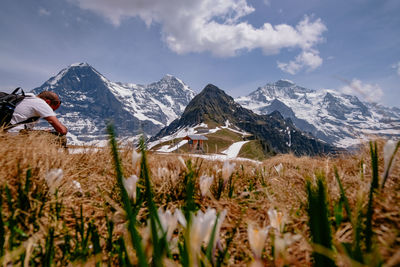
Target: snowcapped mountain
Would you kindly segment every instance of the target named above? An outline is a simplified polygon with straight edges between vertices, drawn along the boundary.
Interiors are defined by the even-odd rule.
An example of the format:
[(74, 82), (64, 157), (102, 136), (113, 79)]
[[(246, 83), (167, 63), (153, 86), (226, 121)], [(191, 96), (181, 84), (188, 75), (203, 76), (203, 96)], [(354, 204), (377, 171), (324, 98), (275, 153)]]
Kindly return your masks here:
[(368, 103), (360, 101), (357, 97), (340, 93), (334, 90), (325, 89), (317, 91), (301, 87), (288, 80), (280, 80), (274, 83), (270, 83), (245, 96), (235, 99), (236, 102), (258, 114), (269, 114), (276, 110), (280, 112), (284, 118), (290, 118), (296, 127), (322, 140), (339, 147), (348, 147), (358, 144), (360, 140), (365, 140), (374, 135), (385, 136), (393, 136), (400, 137), (400, 109), (396, 108), (388, 108), (380, 105)]
[[(113, 82), (109, 80), (87, 63), (78, 63), (61, 70), (56, 76), (52, 77), (41, 86), (32, 90), (35, 94), (45, 90), (50, 90), (56, 92), (62, 101), (62, 105), (57, 111), (62, 122), (68, 127), (70, 143), (75, 144), (90, 144), (106, 139), (105, 130), (106, 121), (112, 119), (119, 136), (125, 138), (131, 138), (143, 133), (149, 136), (153, 136), (180, 117), (191, 100), (195, 97), (195, 93), (184, 83), (176, 77), (169, 75), (164, 76), (160, 81), (145, 85), (129, 83)], [(244, 107), (260, 115), (266, 115), (278, 111), (286, 119), (290, 119), (297, 128), (335, 146), (342, 147), (348, 147), (356, 144), (362, 139), (367, 139), (372, 135), (400, 137), (400, 108), (388, 108), (377, 104), (373, 104), (360, 101), (357, 97), (340, 93), (334, 90), (312, 90), (299, 86), (288, 80), (280, 80), (259, 88), (247, 96), (240, 97), (234, 100)]]
[(145, 85), (141, 85), (129, 83), (113, 82), (109, 80), (87, 63), (78, 63), (61, 70), (58, 74), (47, 81), (41, 86), (33, 90), (34, 94), (46, 90), (56, 91), (62, 101), (61, 107), (57, 111), (61, 121), (68, 127), (70, 134), (68, 135), (71, 142), (75, 144), (96, 142), (105, 138), (105, 127), (107, 119), (113, 121), (119, 136), (124, 137), (132, 137), (139, 134), (153, 135), (178, 117), (195, 94), (191, 89), (180, 80), (170, 75), (166, 75), (160, 81)]

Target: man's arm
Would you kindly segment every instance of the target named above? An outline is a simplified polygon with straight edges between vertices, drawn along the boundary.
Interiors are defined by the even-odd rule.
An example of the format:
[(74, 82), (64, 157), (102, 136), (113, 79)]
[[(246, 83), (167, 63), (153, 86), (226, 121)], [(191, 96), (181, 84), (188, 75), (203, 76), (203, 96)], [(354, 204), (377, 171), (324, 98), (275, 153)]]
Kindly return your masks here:
[(43, 118), (48, 121), (53, 127), (57, 132), (63, 135), (67, 134), (68, 130), (57, 118), (56, 116), (51, 116)]

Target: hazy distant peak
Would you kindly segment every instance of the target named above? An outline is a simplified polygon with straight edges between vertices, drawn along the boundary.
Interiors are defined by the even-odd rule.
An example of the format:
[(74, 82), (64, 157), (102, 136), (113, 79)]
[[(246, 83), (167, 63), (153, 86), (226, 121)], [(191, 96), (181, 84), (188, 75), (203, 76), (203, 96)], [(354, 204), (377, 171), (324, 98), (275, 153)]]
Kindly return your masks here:
[(275, 86), (282, 87), (290, 87), (295, 86), (295, 83), (293, 81), (285, 79), (281, 79), (274, 83)]
[(158, 82), (165, 82), (170, 83), (172, 82), (180, 84), (185, 87), (188, 87), (182, 80), (178, 78), (173, 75), (169, 74), (167, 74)]
[(88, 63), (84, 62), (85, 63), (74, 63), (69, 66), (70, 67), (91, 67)]
[(175, 76), (170, 74), (165, 74), (167, 75), (163, 75), (165, 76), (161, 79), (163, 80), (167, 80), (176, 79), (176, 77)]

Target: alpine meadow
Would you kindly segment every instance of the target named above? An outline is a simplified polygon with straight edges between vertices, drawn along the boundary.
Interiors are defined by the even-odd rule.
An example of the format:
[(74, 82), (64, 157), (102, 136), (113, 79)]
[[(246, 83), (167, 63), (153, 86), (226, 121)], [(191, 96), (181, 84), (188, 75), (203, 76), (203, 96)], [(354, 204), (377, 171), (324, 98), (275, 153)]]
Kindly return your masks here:
[(395, 267), (400, 265), (400, 0), (92, 0), (1, 0), (0, 8), (0, 266), (187, 267), (284, 267), (295, 266), (330, 267)]
[(103, 148), (79, 148), (86, 153), (70, 153), (51, 143), (53, 139), (43, 135), (19, 136), (1, 136), (0, 152), (8, 157), (1, 157), (1, 185), (0, 249), (2, 264), (25, 265), (71, 265), (200, 266), (289, 265), (344, 266), (377, 266), (383, 264), (393, 267), (399, 263), (399, 157), (397, 151), (400, 143), (376, 141), (364, 145), (359, 153), (338, 155), (334, 157), (297, 157), (292, 154), (282, 154), (263, 161), (216, 161), (176, 154), (160, 154), (147, 151), (143, 139), (137, 151), (117, 144), (113, 127), (108, 126), (110, 146)]

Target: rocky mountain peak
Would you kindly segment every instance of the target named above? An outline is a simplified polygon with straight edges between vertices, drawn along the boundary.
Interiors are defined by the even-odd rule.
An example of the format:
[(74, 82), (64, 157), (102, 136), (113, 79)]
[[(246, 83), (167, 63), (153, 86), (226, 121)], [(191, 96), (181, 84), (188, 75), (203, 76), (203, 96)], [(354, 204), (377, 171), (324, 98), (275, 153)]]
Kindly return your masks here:
[(223, 90), (212, 84), (208, 84), (198, 95), (198, 100), (202, 100), (204, 102), (210, 102), (208, 101), (218, 102), (225, 103), (223, 102), (230, 103), (234, 103), (234, 102), (233, 98), (226, 94)]
[(313, 92), (313, 90), (307, 89), (299, 86), (289, 80), (285, 80), (281, 79), (273, 83), (269, 83), (262, 87), (260, 87), (255, 91), (248, 95), (248, 97), (264, 102), (267, 101), (271, 101), (274, 99), (288, 98), (297, 99), (303, 97), (305, 94)]
[(188, 102), (195, 96), (195, 92), (181, 80), (172, 75), (168, 74), (162, 78), (162, 79), (157, 82), (152, 83), (146, 86), (146, 91), (148, 91), (158, 95), (159, 95), (161, 98), (163, 94), (171, 95), (172, 94), (177, 97), (182, 97), (188, 100), (187, 102)]
[(230, 118), (236, 112), (237, 106), (232, 97), (228, 96), (225, 92), (214, 85), (209, 84), (197, 95), (196, 95), (186, 108), (181, 117), (182, 121), (185, 125), (194, 125), (203, 122), (207, 122), (211, 121), (215, 123), (223, 123), (227, 120), (231, 120), (234, 118)]
[(56, 89), (59, 94), (67, 93), (72, 90), (75, 91), (80, 91), (80, 88), (84, 87), (87, 89), (96, 90), (96, 85), (109, 81), (95, 69), (87, 63), (75, 63), (66, 68), (62, 70), (56, 75), (52, 77), (41, 86), (42, 89), (49, 90), (54, 90)]

